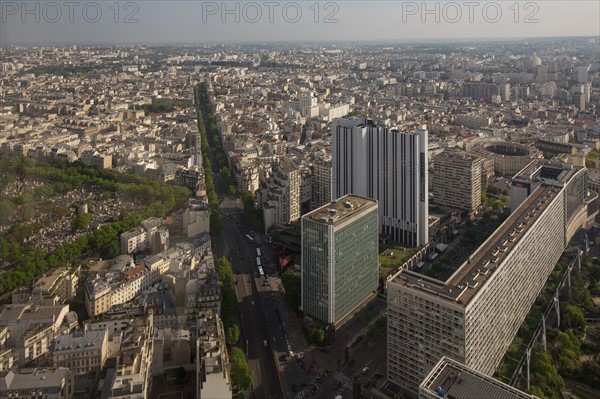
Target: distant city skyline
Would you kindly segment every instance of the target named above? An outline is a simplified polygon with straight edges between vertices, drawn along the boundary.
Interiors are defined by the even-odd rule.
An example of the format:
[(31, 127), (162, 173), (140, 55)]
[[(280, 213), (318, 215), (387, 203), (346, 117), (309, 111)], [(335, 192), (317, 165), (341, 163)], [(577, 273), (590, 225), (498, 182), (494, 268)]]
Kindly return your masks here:
[(504, 2), (451, 2), (373, 1), (301, 2), (281, 1), (275, 2), (149, 1), (132, 2), (72, 2), (30, 1), (25, 7), (23, 2), (2, 2), (0, 12), (0, 45), (71, 44), (171, 44), (194, 43), (307, 42), (390, 41), (435, 40), (453, 41), (582, 36), (600, 36), (600, 2), (581, 0), (572, 1)]

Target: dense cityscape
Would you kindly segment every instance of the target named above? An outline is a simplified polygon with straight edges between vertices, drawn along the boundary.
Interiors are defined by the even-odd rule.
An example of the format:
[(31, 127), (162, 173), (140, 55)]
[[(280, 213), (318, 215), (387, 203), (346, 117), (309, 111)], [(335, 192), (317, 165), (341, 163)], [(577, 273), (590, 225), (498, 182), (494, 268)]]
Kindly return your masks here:
[(55, 399), (80, 398), (163, 399), (302, 398), (600, 398), (600, 39), (596, 37), (556, 37), (458, 42), (306, 43), (162, 45), (6, 45), (0, 47), (0, 398)]

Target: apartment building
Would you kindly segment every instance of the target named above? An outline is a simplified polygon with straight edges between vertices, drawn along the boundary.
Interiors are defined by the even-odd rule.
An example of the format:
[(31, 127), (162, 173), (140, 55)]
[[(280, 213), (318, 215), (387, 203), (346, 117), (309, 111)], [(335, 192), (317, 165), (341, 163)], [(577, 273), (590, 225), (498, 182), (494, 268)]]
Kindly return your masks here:
[(92, 331), (85, 331), (77, 331), (70, 334), (64, 334), (57, 337), (54, 341), (50, 349), (49, 362), (54, 367), (66, 367), (70, 369), (74, 376), (81, 376), (93, 373), (99, 372), (104, 365), (107, 357), (108, 347), (108, 330)]
[(189, 199), (188, 206), (184, 212), (183, 217), (183, 226), (186, 232), (188, 238), (194, 237), (203, 232), (210, 232), (210, 211), (208, 205), (205, 201), (197, 199)]
[(123, 271), (112, 271), (90, 277), (86, 282), (85, 295), (85, 302), (88, 313), (91, 317), (105, 312), (113, 306), (123, 304), (130, 301), (160, 279), (160, 272), (152, 272), (144, 262), (136, 266), (129, 266)]
[(234, 175), (236, 180), (237, 188), (240, 192), (249, 191), (254, 194), (259, 188), (259, 175), (258, 166), (254, 162), (241, 160), (234, 163), (233, 167), (235, 171)]
[(153, 316), (150, 315), (144, 318), (136, 318), (130, 323), (130, 327), (123, 333), (122, 338), (120, 352), (112, 380), (107, 382), (109, 391), (108, 396), (111, 399), (148, 399), (152, 390), (152, 369), (153, 347)]
[(142, 251), (146, 249), (147, 237), (147, 232), (142, 228), (136, 228), (121, 234), (120, 239), (121, 249), (121, 253), (125, 254), (129, 254)]
[(18, 351), (14, 348), (0, 348), (0, 373), (10, 370), (14, 367), (18, 365), (18, 357), (19, 359)]
[(23, 286), (13, 292), (12, 299), (12, 304), (21, 304), (34, 303), (40, 305), (54, 305), (66, 302), (71, 299), (76, 294), (78, 283), (78, 269), (70, 270), (65, 267), (60, 267), (51, 270), (34, 282), (32, 286)]
[(311, 208), (317, 208), (332, 201), (331, 184), (332, 186), (332, 168), (333, 166), (331, 160), (320, 159), (313, 162), (312, 173), (313, 182)]
[(579, 222), (577, 218), (568, 218), (569, 214), (576, 214), (585, 207), (585, 193), (580, 192), (579, 169), (562, 174), (559, 180), (547, 180), (532, 191), (507, 219), (469, 258), (445, 283), (405, 269), (388, 278), (388, 379), (414, 395), (418, 393), (420, 383), (442, 356), (450, 357), (485, 375), (493, 374), (566, 246), (566, 236), (571, 224)]
[(302, 309), (305, 315), (338, 329), (371, 298), (375, 295), (379, 284), (378, 265), (378, 206), (376, 201), (362, 197), (351, 195), (346, 195), (307, 214), (302, 217)]
[(433, 201), (439, 206), (446, 209), (457, 210), (465, 210), (470, 211), (478, 208), (481, 203), (482, 183), (482, 169), (483, 159), (473, 155), (460, 151), (446, 150), (434, 158), (434, 172), (432, 185), (433, 197)]
[(268, 181), (267, 186), (262, 189), (266, 191), (266, 203), (263, 204), (263, 214), (265, 230), (274, 225), (284, 225), (299, 219), (300, 215), (300, 184), (301, 182), (300, 171), (291, 161), (284, 159), (280, 163), (273, 166), (273, 173), (272, 178)]
[(226, 348), (224, 328), (219, 316), (216, 313), (212, 319), (202, 321), (202, 329), (207, 333), (197, 338), (196, 350), (197, 398), (226, 399), (231, 399), (233, 396), (233, 389), (229, 369), (229, 362)]
[(335, 199), (347, 194), (353, 194), (377, 200), (379, 205), (379, 233), (389, 236), (393, 241), (410, 246), (422, 246), (428, 242), (428, 134), (426, 130), (406, 132), (396, 128), (376, 124), (372, 121), (364, 118), (340, 119), (335, 121), (332, 128), (333, 142), (333, 171), (332, 194)]

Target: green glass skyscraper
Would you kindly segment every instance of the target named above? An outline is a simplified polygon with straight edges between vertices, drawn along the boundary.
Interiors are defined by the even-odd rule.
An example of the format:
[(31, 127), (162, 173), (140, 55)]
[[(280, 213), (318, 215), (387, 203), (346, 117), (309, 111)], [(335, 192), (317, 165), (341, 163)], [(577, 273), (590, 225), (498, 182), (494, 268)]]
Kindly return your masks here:
[(338, 329), (370, 299), (375, 295), (378, 287), (378, 203), (374, 200), (353, 195), (346, 195), (307, 214), (302, 217), (302, 309), (306, 315)]

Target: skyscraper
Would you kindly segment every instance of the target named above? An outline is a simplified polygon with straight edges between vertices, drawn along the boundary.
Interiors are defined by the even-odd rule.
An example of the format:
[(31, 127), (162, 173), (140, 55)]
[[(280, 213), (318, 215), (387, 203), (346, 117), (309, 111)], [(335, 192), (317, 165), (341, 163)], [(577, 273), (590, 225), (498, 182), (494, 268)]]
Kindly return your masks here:
[(379, 202), (379, 233), (388, 235), (393, 241), (410, 246), (420, 246), (428, 243), (428, 135), (426, 130), (410, 132), (404, 132), (392, 127), (376, 125), (373, 121), (362, 118), (355, 119), (340, 119), (335, 121), (332, 129), (333, 141), (333, 199), (346, 194), (353, 194), (375, 199)]
[(302, 309), (306, 315), (330, 325), (337, 329), (347, 321), (369, 299), (376, 294), (379, 282), (378, 271), (378, 243), (377, 220), (378, 206), (376, 201), (353, 195), (347, 195), (302, 216)]

